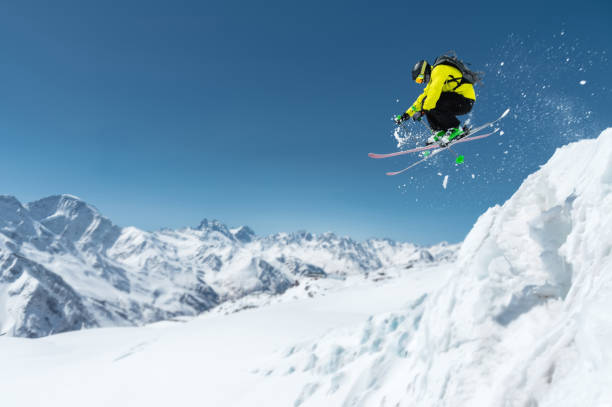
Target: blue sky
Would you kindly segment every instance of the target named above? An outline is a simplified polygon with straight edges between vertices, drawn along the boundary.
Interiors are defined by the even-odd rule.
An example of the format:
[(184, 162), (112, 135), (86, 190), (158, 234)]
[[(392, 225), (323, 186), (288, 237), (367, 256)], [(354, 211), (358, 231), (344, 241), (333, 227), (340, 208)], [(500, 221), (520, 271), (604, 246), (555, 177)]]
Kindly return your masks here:
[[(305, 229), (315, 232), (333, 231), (358, 238), (387, 237), (426, 244), (442, 240), (460, 241), (485, 209), (507, 199), (525, 177), (548, 159), (556, 147), (583, 137), (596, 137), (603, 128), (612, 126), (610, 77), (611, 6), (606, 2), (582, 2), (578, 9), (571, 3), (488, 6), (476, 6), (473, 14), (454, 10), (456, 6), (438, 3), (430, 9), (408, 2), (299, 2), (161, 2), (151, 1), (101, 2), (59, 1), (50, 6), (42, 2), (4, 3), (0, 16), (1, 78), (0, 121), (3, 155), (0, 165), (1, 194), (16, 195), (23, 203), (57, 193), (72, 193), (93, 204), (117, 224), (151, 229), (197, 225), (202, 217), (216, 218), (232, 226), (248, 224), (259, 234)], [(386, 178), (385, 171), (405, 168), (416, 156), (374, 161), (366, 153), (396, 151), (391, 117), (409, 106), (422, 89), (409, 79), (411, 66), (421, 58), (430, 59), (451, 49), (487, 75), (471, 118), (476, 125), (499, 115), (508, 106), (513, 112), (503, 123), (504, 135), (481, 142), (465, 143), (459, 151), (466, 156), (466, 166), (455, 167), (449, 154), (402, 176)], [(411, 125), (409, 138), (415, 144), (424, 135), (422, 126)], [(448, 188), (442, 189), (442, 175), (449, 175)]]

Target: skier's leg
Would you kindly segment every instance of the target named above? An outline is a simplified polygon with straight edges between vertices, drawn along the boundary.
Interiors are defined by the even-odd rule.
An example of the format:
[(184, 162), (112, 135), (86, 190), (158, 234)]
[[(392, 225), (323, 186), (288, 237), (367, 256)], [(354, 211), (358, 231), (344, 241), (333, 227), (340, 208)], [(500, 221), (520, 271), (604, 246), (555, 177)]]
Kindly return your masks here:
[(447, 94), (443, 103), (443, 108), (451, 112), (455, 115), (463, 115), (469, 113), (472, 109), (474, 100), (466, 98), (464, 96), (454, 93), (447, 92), (442, 95)]
[[(473, 108), (474, 100), (470, 99), (464, 97), (459, 95), (460, 97), (458, 98), (454, 113), (457, 115), (464, 115), (470, 112)], [(460, 130), (458, 125), (453, 127), (457, 128), (459, 130), (458, 134), (457, 134), (452, 137), (466, 137), (469, 133), (469, 129), (465, 124)]]
[(432, 114), (432, 110), (425, 112), (425, 115), (428, 121), (430, 129), (435, 132), (440, 131), (445, 131), (446, 129), (443, 125), (443, 124), (439, 122), (437, 114)]
[[(466, 114), (471, 111), (473, 104), (473, 100), (464, 97), (458, 94), (450, 92), (443, 92), (437, 102), (435, 108), (426, 112), (427, 117), (434, 130), (444, 130), (451, 128), (457, 128), (460, 123), (456, 116)], [(434, 128), (432, 123), (435, 123), (436, 127), (435, 129)]]
[(444, 131), (448, 129), (453, 127), (457, 127), (460, 123), (456, 116), (451, 112), (442, 110), (437, 107), (433, 109), (426, 112), (426, 116), (431, 126), (432, 130), (439, 131)]

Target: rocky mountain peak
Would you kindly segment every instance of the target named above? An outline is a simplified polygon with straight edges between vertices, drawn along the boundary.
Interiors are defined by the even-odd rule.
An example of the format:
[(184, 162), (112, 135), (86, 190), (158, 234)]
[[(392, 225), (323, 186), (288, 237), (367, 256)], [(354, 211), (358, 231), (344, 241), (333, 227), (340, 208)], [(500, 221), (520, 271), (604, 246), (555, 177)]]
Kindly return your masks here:
[(232, 230), (233, 234), (236, 238), (238, 240), (241, 242), (246, 243), (253, 241), (256, 236), (254, 231), (250, 228), (247, 226), (242, 226), (234, 230)]
[(211, 232), (217, 232), (225, 236), (231, 240), (235, 240), (234, 236), (226, 225), (219, 221), (214, 219), (210, 220), (206, 218), (202, 220), (197, 228), (199, 230), (210, 233)]

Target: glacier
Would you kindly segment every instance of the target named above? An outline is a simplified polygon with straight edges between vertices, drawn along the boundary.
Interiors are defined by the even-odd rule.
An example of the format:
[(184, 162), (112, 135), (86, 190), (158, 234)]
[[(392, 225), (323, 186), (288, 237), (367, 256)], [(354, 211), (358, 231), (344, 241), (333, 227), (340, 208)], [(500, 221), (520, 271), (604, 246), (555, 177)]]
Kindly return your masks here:
[[(146, 237), (132, 229), (122, 230), (120, 251), (104, 245), (105, 238), (92, 246), (109, 251), (124, 264), (141, 265), (151, 258), (149, 275), (155, 277), (160, 263), (168, 262), (162, 269), (171, 271), (181, 253), (162, 258), (142, 254), (155, 253), (165, 245), (198, 254), (194, 247), (173, 242), (193, 242), (184, 235), (213, 233), (218, 239), (204, 239), (220, 256), (206, 260), (211, 269), (224, 264), (234, 247), (219, 236), (253, 245), (255, 253), (274, 253), (262, 259), (272, 266), (288, 265), (283, 275), (302, 276), (328, 273), (341, 279), (310, 277), (259, 307), (250, 307), (237, 282), (246, 278), (249, 289), (258, 284), (245, 269), (260, 266), (253, 257), (237, 254), (236, 280), (206, 280), (220, 297), (239, 294), (235, 300), (246, 307), (241, 313), (207, 312), (188, 320), (167, 320), (144, 326), (87, 329), (34, 339), (0, 336), (0, 391), (5, 405), (83, 405), (135, 405), (202, 404), (220, 406), (477, 406), (612, 406), (612, 143), (612, 129), (606, 129), (595, 139), (581, 140), (558, 149), (547, 163), (529, 177), (504, 204), (493, 207), (480, 216), (455, 255), (446, 254), (448, 261), (423, 262), (420, 251), (395, 252), (393, 243), (382, 241), (365, 243), (360, 247), (375, 247), (387, 278), (373, 278), (381, 271), (375, 258), (351, 264), (362, 252), (345, 241), (350, 255), (333, 255), (312, 248), (327, 246), (334, 237), (282, 234), (271, 238), (256, 238), (250, 230), (241, 232), (208, 222), (203, 231), (169, 231)], [(38, 236), (38, 243), (28, 242), (29, 247), (49, 247), (61, 229), (42, 228), (40, 221), (29, 222), (24, 210), (3, 221), (2, 253), (24, 243), (23, 236)], [(296, 296), (279, 301), (293, 290), (319, 284), (328, 289), (313, 296)], [(288, 258), (319, 260), (312, 268), (289, 262)], [(76, 227), (65, 237), (89, 235)], [(83, 243), (77, 240), (78, 253), (90, 253)], [(7, 199), (2, 205), (19, 208), (16, 201)], [(74, 283), (73, 292), (81, 296), (80, 286)], [(359, 278), (351, 278), (351, 268), (358, 271)], [(103, 233), (96, 236), (113, 236), (110, 229)], [(70, 304), (78, 310), (78, 296)]]

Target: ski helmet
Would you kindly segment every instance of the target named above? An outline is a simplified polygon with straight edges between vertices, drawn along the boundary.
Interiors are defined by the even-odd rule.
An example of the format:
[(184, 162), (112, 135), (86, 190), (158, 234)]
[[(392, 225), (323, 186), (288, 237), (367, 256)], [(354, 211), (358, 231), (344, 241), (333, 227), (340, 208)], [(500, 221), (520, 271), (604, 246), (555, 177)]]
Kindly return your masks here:
[(420, 84), (427, 81), (428, 83), (431, 71), (431, 67), (426, 60), (421, 60), (416, 64), (412, 70), (412, 78), (415, 82)]

